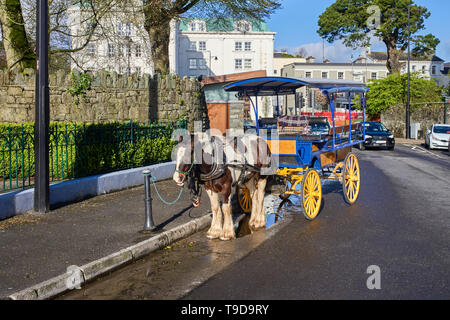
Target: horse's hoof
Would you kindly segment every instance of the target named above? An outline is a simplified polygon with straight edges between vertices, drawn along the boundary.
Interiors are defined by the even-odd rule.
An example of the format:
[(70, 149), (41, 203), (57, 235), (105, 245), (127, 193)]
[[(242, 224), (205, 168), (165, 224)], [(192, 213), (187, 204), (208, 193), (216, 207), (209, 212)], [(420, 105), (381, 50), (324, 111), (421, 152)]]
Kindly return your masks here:
[(220, 237), (220, 240), (225, 241), (230, 241), (235, 239), (235, 237)]
[(207, 237), (207, 239), (211, 240), (218, 239), (220, 236), (220, 234), (208, 233), (206, 237)]
[(225, 241), (233, 240), (237, 238), (236, 237), (234, 233), (225, 233), (220, 236), (220, 240)]

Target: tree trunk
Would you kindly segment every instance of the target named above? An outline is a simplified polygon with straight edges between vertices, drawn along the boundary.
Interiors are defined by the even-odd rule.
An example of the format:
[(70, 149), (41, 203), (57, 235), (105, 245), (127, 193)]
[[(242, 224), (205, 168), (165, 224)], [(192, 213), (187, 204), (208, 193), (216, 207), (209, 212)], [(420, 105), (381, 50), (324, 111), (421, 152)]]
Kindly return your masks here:
[(168, 74), (170, 69), (169, 68), (169, 52), (170, 30), (170, 21), (168, 21), (156, 26), (153, 25), (148, 27), (147, 31), (149, 35), (151, 44), (152, 57), (154, 64), (155, 73), (164, 74)]
[(3, 37), (3, 41), (6, 54), (7, 65), (8, 69), (13, 69), (18, 68), (22, 70), (26, 68), (36, 68), (36, 57), (29, 44), (26, 34), (20, 1), (21, 0), (0, 0), (0, 21), (2, 25)]
[(391, 41), (385, 41), (385, 42), (387, 49), (387, 60), (386, 64), (388, 71), (392, 74), (396, 73), (400, 74), (402, 66), (400, 62), (400, 56), (402, 52), (402, 51), (397, 49), (395, 42)]

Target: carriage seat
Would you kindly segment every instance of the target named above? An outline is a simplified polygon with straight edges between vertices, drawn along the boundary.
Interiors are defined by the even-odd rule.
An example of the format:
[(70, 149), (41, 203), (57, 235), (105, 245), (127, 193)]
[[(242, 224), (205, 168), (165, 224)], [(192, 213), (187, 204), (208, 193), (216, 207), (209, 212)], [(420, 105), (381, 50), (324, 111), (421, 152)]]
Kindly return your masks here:
[(306, 116), (294, 115), (289, 116), (285, 115), (286, 116), (282, 116), (278, 117), (277, 126), (277, 127), (279, 134), (283, 134), (302, 133), (306, 134), (309, 130), (310, 129), (308, 119)]

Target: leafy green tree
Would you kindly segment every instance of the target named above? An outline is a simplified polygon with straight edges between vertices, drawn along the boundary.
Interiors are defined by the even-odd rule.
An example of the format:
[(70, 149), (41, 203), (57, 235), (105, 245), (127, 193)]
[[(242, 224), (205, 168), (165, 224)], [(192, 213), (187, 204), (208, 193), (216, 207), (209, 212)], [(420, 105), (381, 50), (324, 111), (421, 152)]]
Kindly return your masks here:
[(368, 46), (372, 35), (380, 40), (386, 45), (387, 53), (387, 67), (390, 73), (399, 73), (401, 69), (400, 56), (408, 47), (408, 6), (410, 5), (410, 24), (411, 39), (413, 43), (418, 42), (414, 54), (428, 54), (434, 51), (440, 41), (432, 35), (418, 36), (417, 33), (425, 28), (425, 20), (431, 15), (427, 8), (415, 4), (413, 0), (337, 0), (321, 14), (318, 21), (318, 34), (331, 43), (337, 40), (343, 40), (344, 44), (355, 49), (361, 46)]
[[(367, 94), (366, 110), (367, 114), (373, 116), (378, 115), (392, 106), (397, 105), (406, 105), (407, 95), (407, 74), (400, 75), (398, 74), (391, 74), (387, 78), (376, 80), (372, 80), (368, 86), (370, 90)], [(440, 102), (442, 101), (441, 93), (442, 89), (438, 87), (435, 81), (428, 79), (420, 78), (419, 73), (412, 73), (410, 83), (411, 105), (414, 110), (414, 104)]]

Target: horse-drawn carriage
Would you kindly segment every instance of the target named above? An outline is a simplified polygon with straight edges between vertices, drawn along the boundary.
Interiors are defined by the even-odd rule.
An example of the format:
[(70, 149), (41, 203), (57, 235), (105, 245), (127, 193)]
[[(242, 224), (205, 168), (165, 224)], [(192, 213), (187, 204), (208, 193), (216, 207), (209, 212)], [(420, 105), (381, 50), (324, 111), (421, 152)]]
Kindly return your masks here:
[[(345, 201), (350, 205), (355, 203), (358, 197), (360, 188), (360, 169), (357, 157), (352, 151), (352, 146), (357, 145), (365, 140), (365, 95), (368, 90), (363, 84), (350, 81), (336, 81), (304, 79), (305, 80), (276, 77), (265, 77), (238, 81), (225, 86), (225, 90), (229, 92), (237, 92), (237, 96), (250, 98), (256, 120), (255, 126), (246, 128), (255, 131), (258, 136), (264, 128), (265, 139), (272, 155), (278, 159), (276, 175), (271, 177), (268, 185), (276, 184), (282, 188), (280, 195), (284, 200), (293, 195), (300, 195), (303, 212), (308, 221), (316, 218), (320, 210), (322, 202), (322, 185), (321, 180), (337, 180), (342, 184)], [(280, 96), (295, 95), (297, 89), (304, 86), (320, 89), (327, 98), (331, 112), (331, 123), (327, 129), (315, 130), (311, 117), (296, 115), (289, 116), (281, 114), (278, 101)], [(271, 119), (258, 119), (258, 97), (273, 96), (277, 96), (276, 117)], [(336, 94), (348, 94), (348, 124), (341, 126), (336, 126), (335, 118), (336, 106)], [(247, 213), (252, 211), (251, 207), (252, 203), (250, 193), (245, 185), (238, 185), (238, 201), (242, 210)], [(352, 123), (352, 98), (351, 93), (358, 93), (362, 99), (362, 123)], [(322, 122), (315, 117), (316, 122)], [(254, 103), (251, 97), (256, 98)]]

